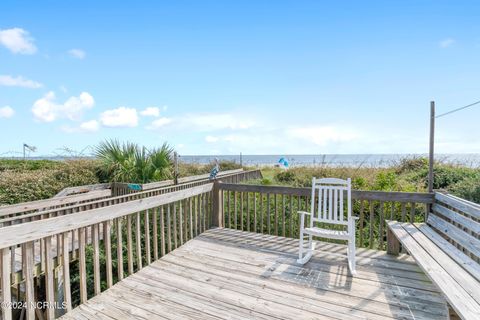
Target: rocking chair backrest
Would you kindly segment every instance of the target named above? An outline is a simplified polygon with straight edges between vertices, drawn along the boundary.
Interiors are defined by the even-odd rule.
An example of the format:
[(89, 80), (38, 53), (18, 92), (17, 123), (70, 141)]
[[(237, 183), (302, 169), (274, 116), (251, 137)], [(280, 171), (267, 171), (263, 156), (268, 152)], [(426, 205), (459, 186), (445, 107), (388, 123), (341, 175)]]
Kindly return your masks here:
[[(335, 178), (328, 178), (316, 179), (315, 176), (312, 180), (311, 213), (311, 226), (315, 222), (323, 222), (327, 223), (347, 225), (351, 217), (351, 179), (344, 180)], [(347, 215), (345, 218), (345, 206), (346, 208)], [(344, 193), (346, 193), (346, 200), (345, 197)]]

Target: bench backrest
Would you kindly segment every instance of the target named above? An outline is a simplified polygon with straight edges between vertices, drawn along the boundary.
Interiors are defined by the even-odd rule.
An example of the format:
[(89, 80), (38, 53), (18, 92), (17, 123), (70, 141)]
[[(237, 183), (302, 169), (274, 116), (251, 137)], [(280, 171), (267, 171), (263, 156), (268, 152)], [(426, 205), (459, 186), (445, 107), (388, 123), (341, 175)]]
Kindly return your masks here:
[[(347, 225), (348, 221), (351, 217), (351, 179), (344, 180), (335, 178), (326, 178), (318, 179), (314, 177), (312, 181), (311, 212), (311, 225), (315, 222), (322, 222), (326, 223)], [(345, 208), (346, 210), (346, 217), (345, 214)]]
[(432, 207), (432, 211), (429, 215), (427, 223), (459, 250), (476, 263), (480, 264), (480, 205), (447, 194), (435, 193), (435, 201)]

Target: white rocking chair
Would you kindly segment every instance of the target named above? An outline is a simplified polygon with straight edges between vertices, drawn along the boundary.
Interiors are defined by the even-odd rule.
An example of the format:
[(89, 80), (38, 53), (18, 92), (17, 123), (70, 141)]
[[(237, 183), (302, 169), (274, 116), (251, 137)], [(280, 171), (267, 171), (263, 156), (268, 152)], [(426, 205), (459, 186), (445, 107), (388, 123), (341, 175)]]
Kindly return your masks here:
[[(296, 261), (301, 264), (307, 263), (312, 256), (315, 246), (313, 240), (313, 236), (323, 238), (344, 240), (348, 241), (347, 253), (349, 269), (352, 275), (356, 275), (355, 252), (355, 221), (357, 218), (352, 216), (351, 201), (351, 179), (344, 180), (333, 178), (327, 178), (319, 179), (313, 178), (312, 183), (311, 208), (311, 212), (299, 211), (301, 215), (301, 220), (299, 246), (299, 259)], [(316, 227), (316, 223), (321, 223), (346, 226), (346, 230), (335, 230)], [(345, 190), (347, 194), (346, 217), (344, 207), (344, 194)], [(309, 227), (305, 227), (305, 219), (308, 214), (310, 217)], [(305, 246), (306, 236), (308, 236), (307, 249)], [(316, 198), (318, 202), (317, 207), (315, 203)]]

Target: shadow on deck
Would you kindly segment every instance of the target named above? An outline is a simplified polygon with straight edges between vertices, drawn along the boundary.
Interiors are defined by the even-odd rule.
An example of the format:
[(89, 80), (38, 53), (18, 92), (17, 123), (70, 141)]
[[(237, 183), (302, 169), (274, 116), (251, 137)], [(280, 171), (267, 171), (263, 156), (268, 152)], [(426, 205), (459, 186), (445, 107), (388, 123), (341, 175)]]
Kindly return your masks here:
[(62, 319), (123, 319), (127, 318), (146, 319), (363, 319), (448, 319), (446, 301), (411, 258), (405, 255), (394, 257), (380, 251), (357, 249), (357, 275), (354, 279), (349, 275), (346, 258), (342, 256), (346, 251), (346, 246), (328, 243), (318, 243), (318, 250), (307, 265), (301, 266), (296, 263), (298, 240), (228, 229), (211, 229), (141, 270), (123, 280), (104, 292), (66, 314)]

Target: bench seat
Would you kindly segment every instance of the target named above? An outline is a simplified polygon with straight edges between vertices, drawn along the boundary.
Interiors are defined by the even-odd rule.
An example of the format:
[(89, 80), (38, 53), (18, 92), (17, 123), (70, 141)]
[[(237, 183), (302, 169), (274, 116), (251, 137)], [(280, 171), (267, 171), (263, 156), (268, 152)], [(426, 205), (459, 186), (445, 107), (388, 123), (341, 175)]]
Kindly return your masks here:
[(399, 250), (399, 243), (413, 257), (426, 274), (437, 286), (446, 298), (449, 304), (456, 314), (463, 319), (480, 319), (480, 283), (476, 273), (480, 274), (479, 268), (478, 264), (447, 241), (440, 236), (435, 229), (424, 223), (417, 224), (405, 223), (394, 221), (388, 221), (387, 240), (387, 245), (389, 253), (394, 254), (398, 254)]

